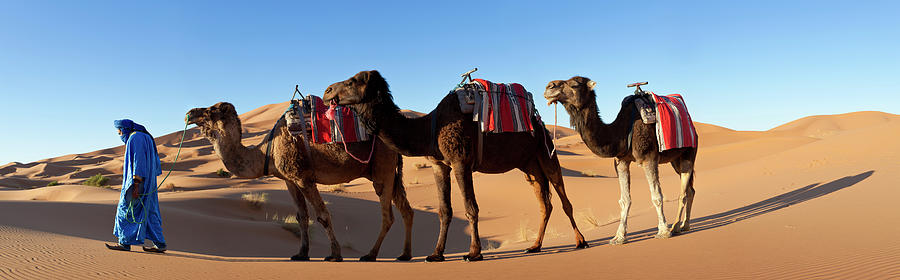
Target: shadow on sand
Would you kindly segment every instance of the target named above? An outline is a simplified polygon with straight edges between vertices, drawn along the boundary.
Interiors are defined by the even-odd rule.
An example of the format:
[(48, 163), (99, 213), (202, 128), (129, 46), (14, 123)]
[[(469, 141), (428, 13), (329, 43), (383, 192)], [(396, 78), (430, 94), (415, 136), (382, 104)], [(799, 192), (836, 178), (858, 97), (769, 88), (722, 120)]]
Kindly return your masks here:
[[(160, 205), (163, 212), (165, 233), (171, 248), (180, 252), (169, 252), (168, 256), (231, 262), (262, 262), (285, 261), (299, 249), (298, 239), (270, 220), (259, 219), (259, 212), (250, 212), (239, 198), (239, 193), (222, 198), (183, 199), (165, 201)], [(115, 208), (111, 205), (62, 202), (15, 201), (0, 203), (0, 219), (5, 225), (114, 243), (111, 230)], [(345, 261), (352, 261), (367, 252), (377, 236), (381, 223), (378, 202), (323, 193), (333, 217), (335, 230), (342, 245)], [(755, 203), (723, 212), (692, 219), (692, 229), (683, 235), (717, 228), (772, 212), (827, 195), (854, 185), (870, 177), (875, 171), (868, 171), (859, 174), (845, 177), (826, 183), (811, 184)], [(413, 234), (413, 254), (419, 262), (432, 251), (440, 225), (436, 213), (415, 210), (415, 220)], [(468, 252), (469, 236), (465, 231), (469, 222), (454, 217), (448, 236), (446, 255)], [(528, 254), (515, 250), (484, 252), (485, 261), (526, 257), (570, 252), (577, 249), (570, 245), (544, 247), (542, 252)], [(380, 252), (380, 258), (392, 258), (399, 254), (402, 242), (403, 224), (395, 208), (395, 222)], [(316, 226), (311, 239), (311, 256), (317, 261), (328, 254), (327, 241), (320, 227)], [(284, 214), (292, 214), (294, 209), (286, 190), (264, 190), (272, 197), (278, 197), (273, 209)], [(640, 242), (653, 238), (655, 227), (628, 233), (629, 243)], [(604, 246), (612, 236), (588, 241), (592, 247)], [(363, 238), (349, 239), (353, 232), (364, 232)], [(483, 239), (482, 244), (500, 244), (493, 240)], [(41, 215), (19, 215), (26, 212), (37, 212)], [(459, 260), (461, 256), (452, 256), (448, 261)]]
[[(267, 193), (270, 201), (261, 209), (254, 209), (241, 199), (242, 192), (229, 194), (224, 197), (206, 198), (164, 199), (159, 207), (162, 211), (164, 234), (171, 251), (166, 255), (189, 258), (222, 261), (247, 262), (266, 262), (286, 260), (299, 251), (299, 239), (292, 233), (282, 228), (278, 221), (295, 214), (295, 206), (286, 190), (268, 190), (246, 189), (246, 192)], [(112, 229), (116, 209), (114, 205), (105, 204), (42, 201), (5, 201), (0, 204), (0, 223), (9, 226), (112, 243), (116, 242)], [(378, 235), (381, 223), (380, 206), (378, 202), (351, 197), (357, 194), (337, 195), (322, 191), (323, 197), (331, 214), (335, 232), (340, 243), (345, 261), (354, 261), (368, 252)], [(414, 258), (429, 255), (433, 250), (439, 232), (439, 220), (436, 213), (414, 210), (414, 219), (412, 241), (412, 251)], [(394, 208), (394, 223), (381, 248), (379, 258), (392, 259), (400, 255), (405, 227), (398, 211)], [(469, 236), (466, 232), (468, 221), (454, 217), (449, 231), (446, 250), (447, 254), (467, 252), (469, 247)], [(322, 227), (317, 224), (310, 227), (310, 257), (319, 261), (330, 254), (329, 242)], [(482, 239), (485, 244), (500, 244), (496, 241)], [(312, 207), (308, 207), (313, 218)], [(140, 251), (139, 246), (132, 251)]]
[[(687, 235), (717, 228), (776, 211), (839, 191), (854, 185), (870, 177), (875, 171), (871, 170), (856, 175), (848, 176), (826, 183), (815, 183), (752, 204), (715, 214), (691, 219), (691, 230), (680, 235)], [(544, 247), (542, 252), (529, 254), (519, 251), (505, 251), (485, 253), (485, 260), (497, 260), (569, 252), (576, 250), (573, 245), (563, 246)], [(657, 231), (656, 227), (627, 233), (628, 243), (639, 242), (654, 238)], [(593, 247), (607, 245), (612, 236), (591, 240), (588, 243)]]

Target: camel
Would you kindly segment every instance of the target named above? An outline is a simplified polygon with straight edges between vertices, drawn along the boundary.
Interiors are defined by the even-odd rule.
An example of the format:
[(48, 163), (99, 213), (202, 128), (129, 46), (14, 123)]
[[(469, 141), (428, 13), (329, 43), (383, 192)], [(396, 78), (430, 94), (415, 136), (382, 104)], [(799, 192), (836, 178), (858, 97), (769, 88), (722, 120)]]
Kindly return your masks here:
[[(452, 215), (450, 199), (450, 173), (453, 172), (465, 201), (466, 215), (472, 230), (469, 253), (462, 258), (466, 261), (482, 260), (478, 223), (479, 208), (474, 195), (472, 173), (476, 171), (487, 173), (504, 173), (515, 168), (524, 172), (538, 199), (542, 217), (539, 234), (534, 243), (526, 252), (539, 252), (552, 208), (548, 181), (552, 183), (562, 202), (563, 210), (568, 216), (575, 233), (576, 248), (588, 247), (573, 218), (572, 206), (565, 192), (560, 165), (555, 153), (551, 156), (544, 141), (552, 141), (548, 136), (548, 131), (542, 126), (533, 132), (487, 134), (483, 136), (483, 160), (476, 166), (472, 167), (476, 157), (477, 133), (481, 133), (471, 114), (462, 113), (456, 95), (452, 93), (446, 96), (432, 112), (424, 116), (416, 118), (405, 117), (394, 102), (387, 83), (377, 70), (360, 72), (349, 79), (329, 85), (323, 98), (328, 102), (348, 106), (354, 109), (376, 135), (388, 146), (406, 156), (425, 156), (432, 162), (439, 203), (440, 232), (433, 254), (425, 258), (430, 262), (443, 261), (447, 234)], [(542, 123), (535, 118), (531, 121), (537, 126)]]
[[(393, 223), (392, 202), (399, 209), (405, 224), (405, 240), (403, 252), (396, 260), (407, 261), (411, 259), (411, 234), (413, 219), (413, 212), (407, 200), (405, 190), (402, 184), (402, 157), (375, 138), (374, 154), (369, 164), (363, 164), (351, 158), (340, 143), (309, 144), (309, 151), (301, 141), (306, 139), (295, 139), (289, 132), (284, 118), (279, 118), (271, 140), (272, 147), (270, 157), (266, 159), (266, 141), (256, 146), (246, 147), (241, 144), (241, 122), (232, 103), (220, 102), (208, 108), (196, 108), (189, 111), (186, 117), (189, 124), (197, 124), (203, 134), (212, 144), (216, 153), (229, 171), (239, 178), (259, 178), (265, 176), (267, 171), (276, 177), (284, 180), (298, 210), (296, 215), (300, 228), (300, 252), (290, 260), (309, 260), (309, 245), (307, 200), (315, 211), (316, 219), (324, 228), (330, 240), (332, 253), (324, 260), (337, 262), (342, 261), (341, 250), (333, 230), (330, 214), (316, 187), (316, 183), (325, 184), (345, 183), (362, 176), (372, 181), (381, 204), (382, 224), (380, 233), (372, 249), (359, 261), (375, 261), (383, 240)], [(347, 143), (348, 151), (360, 156), (369, 153), (373, 143), (366, 142)], [(270, 162), (271, 167), (263, 166)]]
[[(556, 102), (561, 103), (570, 116), (571, 124), (579, 133), (587, 147), (595, 154), (601, 157), (616, 157), (615, 165), (620, 185), (620, 198), (621, 216), (616, 235), (608, 242), (614, 246), (626, 243), (626, 230), (628, 214), (631, 206), (630, 187), (630, 163), (635, 162), (643, 167), (650, 189), (652, 201), (658, 217), (658, 231), (655, 238), (665, 238), (689, 230), (690, 212), (695, 193), (693, 186), (694, 176), (694, 164), (698, 148), (678, 148), (659, 152), (656, 132), (654, 124), (644, 124), (633, 102), (623, 102), (621, 110), (613, 123), (605, 124), (599, 116), (594, 89), (596, 83), (587, 78), (577, 76), (565, 81), (560, 80), (552, 81), (547, 85), (544, 95), (549, 104)], [(682, 191), (678, 209), (678, 218), (669, 230), (662, 207), (663, 201), (658, 175), (658, 166), (662, 163), (670, 163), (676, 172), (680, 175)], [(628, 139), (629, 129), (633, 130), (630, 147)]]

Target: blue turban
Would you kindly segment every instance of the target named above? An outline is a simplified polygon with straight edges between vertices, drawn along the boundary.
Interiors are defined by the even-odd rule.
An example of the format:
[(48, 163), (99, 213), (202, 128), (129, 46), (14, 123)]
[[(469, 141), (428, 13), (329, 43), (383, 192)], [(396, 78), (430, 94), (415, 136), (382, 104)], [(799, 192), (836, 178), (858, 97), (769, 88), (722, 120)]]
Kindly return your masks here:
[(119, 136), (123, 142), (126, 143), (129, 137), (132, 132), (141, 132), (145, 133), (150, 134), (145, 127), (141, 125), (136, 123), (129, 119), (124, 119), (120, 120), (114, 120), (114, 127), (123, 131), (123, 135)]

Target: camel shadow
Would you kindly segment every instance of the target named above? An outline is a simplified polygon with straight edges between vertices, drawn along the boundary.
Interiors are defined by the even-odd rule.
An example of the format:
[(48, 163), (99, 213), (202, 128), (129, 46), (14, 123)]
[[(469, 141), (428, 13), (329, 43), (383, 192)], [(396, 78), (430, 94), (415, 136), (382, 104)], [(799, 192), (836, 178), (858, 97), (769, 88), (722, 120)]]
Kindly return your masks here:
[[(562, 172), (562, 176), (573, 177), (602, 178), (610, 178), (612, 177), (601, 175), (597, 175), (589, 176), (584, 172), (566, 168), (564, 167), (560, 167)], [(590, 172), (592, 171), (587, 171)]]
[[(679, 235), (688, 235), (729, 225), (741, 221), (783, 209), (798, 204), (827, 195), (854, 185), (870, 177), (875, 171), (871, 170), (856, 175), (848, 176), (824, 184), (820, 183), (811, 184), (752, 204), (726, 211), (702, 217), (691, 219), (691, 229)], [(569, 252), (579, 250), (571, 246), (560, 246), (544, 247), (542, 252), (534, 253), (525, 253), (521, 251), (508, 250), (504, 251), (485, 253), (485, 260), (499, 260)], [(629, 243), (642, 242), (653, 238), (658, 230), (654, 227), (626, 234)], [(589, 245), (593, 247), (608, 245), (608, 241), (614, 236), (607, 237), (588, 241)]]
[[(293, 216), (296, 210), (287, 190), (246, 189), (246, 191), (217, 197), (164, 199), (160, 204), (163, 220), (164, 234), (171, 251), (166, 255), (207, 260), (248, 262), (285, 260), (299, 251), (299, 239), (291, 232), (282, 228), (282, 224), (287, 216)], [(47, 201), (4, 201), (0, 206), (0, 225), (15, 227), (112, 243), (116, 241), (111, 233), (116, 209), (115, 205), (105, 204)], [(367, 253), (373, 244), (380, 230), (381, 223), (380, 204), (376, 201), (354, 198), (355, 194), (339, 195), (323, 192), (322, 195), (332, 216), (333, 226), (346, 261), (352, 261)], [(433, 251), (440, 226), (437, 214), (414, 209), (414, 220), (412, 236), (412, 256), (425, 256)], [(382, 245), (379, 257), (392, 259), (400, 254), (404, 240), (403, 236), (405, 227), (398, 211), (394, 208), (394, 223)], [(465, 232), (469, 222), (454, 217), (448, 235), (446, 253), (451, 254), (466, 252), (469, 247), (469, 235)], [(321, 260), (330, 253), (327, 236), (320, 225), (316, 224), (310, 227), (311, 240), (310, 255), (314, 260)], [(242, 194), (251, 192), (268, 194), (269, 200), (262, 208), (254, 208), (241, 198)], [(23, 215), (19, 213), (40, 213), (40, 215)], [(484, 240), (498, 245), (500, 241)], [(308, 207), (313, 218), (312, 207)]]

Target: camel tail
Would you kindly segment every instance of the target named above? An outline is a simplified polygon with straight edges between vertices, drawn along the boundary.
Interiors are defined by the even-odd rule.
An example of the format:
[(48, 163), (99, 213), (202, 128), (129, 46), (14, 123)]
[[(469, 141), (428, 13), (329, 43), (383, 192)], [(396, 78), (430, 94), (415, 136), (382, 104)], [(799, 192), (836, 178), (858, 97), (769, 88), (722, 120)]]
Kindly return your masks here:
[(410, 207), (408, 201), (406, 197), (406, 193), (405, 188), (403, 182), (403, 155), (397, 154), (398, 158), (397, 165), (395, 173), (393, 199), (395, 206), (399, 208)]

